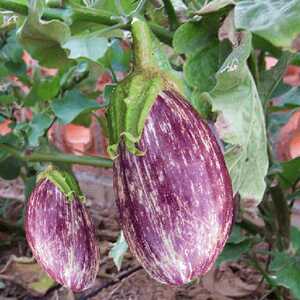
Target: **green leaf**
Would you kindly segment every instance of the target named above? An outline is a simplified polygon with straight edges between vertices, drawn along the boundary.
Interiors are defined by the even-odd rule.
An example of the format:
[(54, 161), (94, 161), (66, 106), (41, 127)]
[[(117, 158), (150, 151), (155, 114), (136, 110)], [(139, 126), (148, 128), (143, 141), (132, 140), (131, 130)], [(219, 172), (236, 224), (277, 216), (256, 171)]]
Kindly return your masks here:
[(267, 173), (268, 167), (267, 140), (266, 135), (264, 114), (260, 99), (253, 79), (247, 65), (247, 58), (249, 57), (251, 49), (251, 35), (244, 32), (241, 43), (238, 47), (234, 48), (216, 75), (217, 80), (217, 84), (210, 94), (213, 110), (220, 113), (222, 128), (220, 131), (221, 138), (228, 144), (225, 154), (225, 158), (231, 177), (234, 191), (240, 193), (242, 199), (252, 199), (255, 205), (259, 204), (264, 193), (266, 185), (264, 179)]
[(1, 77), (5, 77), (9, 75), (16, 75), (20, 77), (19, 79), (22, 80), (27, 77), (26, 72), (27, 69), (22, 57), (23, 53), (23, 49), (17, 39), (16, 30), (13, 30), (7, 33), (7, 37), (4, 41), (4, 43), (1, 48), (0, 52), (1, 72)]
[(245, 240), (240, 243), (234, 244), (230, 243), (226, 244), (226, 245), (224, 249), (218, 258), (216, 262), (216, 266), (218, 267), (222, 264), (221, 263), (229, 261), (235, 261), (241, 258), (242, 254), (243, 254), (249, 251), (252, 245), (251, 240), (247, 239), (248, 240)]
[(70, 52), (68, 57), (72, 59), (82, 58), (86, 58), (96, 62), (105, 55), (106, 51), (108, 47), (108, 39), (105, 37), (100, 37), (93, 34), (87, 34), (85, 35), (73, 36), (68, 40), (64, 43), (63, 48), (68, 49)]
[(300, 250), (300, 232), (299, 228), (292, 226), (291, 229), (290, 238), (291, 236), (291, 241), (294, 251), (296, 251)]
[[(85, 1), (88, 2), (94, 3), (92, 6), (92, 7), (102, 9), (110, 12), (114, 14), (112, 15), (120, 15), (120, 13), (117, 6), (117, 2), (116, 1), (106, 0), (94, 0), (90, 1)], [(130, 14), (136, 7), (138, 5), (138, 1), (132, 1), (124, 0), (120, 0), (120, 3), (122, 8), (126, 14)]]
[(8, 37), (5, 42), (4, 46), (1, 48), (0, 55), (0, 59), (6, 61), (11, 61), (11, 62), (16, 64), (20, 63), (24, 63), (22, 59), (23, 51), (22, 47), (21, 46), (18, 42), (16, 36), (16, 30), (14, 30), (8, 33)]
[(178, 53), (183, 53), (187, 55), (195, 54), (195, 51), (199, 52), (210, 44), (212, 39), (214, 40), (218, 37), (216, 36), (217, 30), (218, 22), (214, 22), (214, 24), (209, 20), (202, 20), (199, 22), (189, 22), (182, 25), (177, 29), (174, 36), (173, 43), (174, 50)]
[(21, 167), (21, 162), (17, 159), (15, 157), (11, 157), (11, 156), (6, 159), (0, 162), (0, 177), (1, 177), (6, 180), (12, 180), (18, 177), (20, 173)]
[(280, 174), (280, 177), (283, 187), (286, 188), (293, 186), (300, 178), (300, 157), (284, 162), (281, 163), (282, 171)]
[(62, 123), (66, 124), (71, 122), (82, 113), (89, 112), (101, 108), (101, 107), (96, 101), (88, 99), (77, 90), (73, 90), (66, 93), (62, 99), (57, 99), (51, 102), (51, 106), (54, 113), (59, 118)]
[(230, 235), (229, 239), (227, 243), (236, 244), (238, 244), (246, 240), (247, 238), (242, 232), (242, 228), (238, 225), (234, 225), (234, 226)]
[(184, 73), (188, 84), (199, 89), (199, 91), (209, 91), (215, 86), (216, 82), (215, 74), (218, 70), (219, 66), (219, 43), (215, 42), (197, 53), (188, 59), (188, 60), (184, 66)]
[(210, 100), (210, 96), (206, 93), (202, 93), (202, 92), (196, 89), (194, 89), (191, 96), (187, 98), (192, 105), (198, 112), (202, 118), (210, 120), (212, 119), (212, 108)]
[(13, 103), (15, 100), (16, 102), (16, 97), (15, 97), (12, 95), (0, 95), (0, 103), (3, 105), (7, 105)]
[(273, 255), (273, 259), (270, 266), (270, 271), (274, 274), (271, 279), (278, 285), (284, 286), (290, 290), (296, 299), (300, 299), (300, 287), (299, 283), (300, 277), (300, 254), (298, 251), (294, 257), (289, 254), (284, 252), (274, 252)]
[(5, 160), (7, 157), (8, 159), (9, 153), (3, 149), (0, 148), (0, 162)]
[(265, 71), (261, 74), (258, 86), (258, 91), (260, 96), (263, 101), (264, 102), (270, 100), (276, 88), (279, 84), (280, 83), (288, 65), (292, 59), (294, 55), (288, 52), (284, 52), (275, 66), (270, 69)]
[(88, 77), (89, 73), (89, 66), (87, 62), (80, 62), (79, 64), (72, 67), (61, 77), (60, 82), (61, 90), (64, 91), (73, 89), (76, 85)]
[(60, 78), (57, 76), (53, 77), (34, 81), (34, 83), (28, 95), (26, 95), (24, 105), (27, 107), (31, 107), (33, 106), (37, 103), (41, 101), (47, 101), (51, 100), (55, 97), (56, 97), (60, 89)]
[(285, 93), (286, 94), (281, 95), (278, 102), (280, 103), (277, 106), (283, 109), (294, 109), (300, 106), (300, 100), (299, 102), (300, 96), (300, 88), (298, 87), (294, 87), (290, 89)]
[(57, 67), (61, 68), (69, 63), (65, 52), (61, 47), (70, 37), (70, 31), (68, 26), (64, 23), (58, 20), (53, 20), (49, 21), (41, 20), (44, 5), (42, 1), (38, 1), (30, 0), (29, 13), (24, 23), (18, 32), (20, 41), (26, 50), (30, 53), (32, 57), (38, 60), (40, 64), (49, 67)]
[(120, 271), (123, 259), (128, 249), (128, 246), (126, 241), (124, 237), (123, 231), (121, 231), (117, 241), (113, 246), (109, 252), (109, 257), (113, 258), (113, 260), (118, 270), (119, 271)]
[(126, 50), (122, 48), (121, 41), (118, 39), (114, 39), (111, 44), (107, 51), (105, 59), (107, 68), (111, 68), (116, 72), (128, 72), (130, 68), (130, 63), (132, 54), (130, 49)]
[(184, 66), (184, 74), (188, 84), (193, 87), (197, 88), (198, 92), (206, 92), (211, 91), (215, 87), (216, 83), (216, 79), (215, 75), (220, 67), (224, 61), (224, 55), (228, 54), (227, 43), (220, 43), (216, 41), (212, 41), (208, 46), (189, 57)]
[(293, 47), (293, 40), (297, 37), (300, 32), (300, 17), (299, 19), (300, 4), (300, 0), (289, 0), (291, 1), (281, 0), (276, 1), (270, 0), (259, 0), (255, 1), (251, 0), (247, 0), (243, 1), (238, 1), (235, 7), (235, 23), (237, 28), (248, 30), (257, 34), (269, 41), (276, 46), (290, 49)]
[(33, 147), (37, 147), (39, 144), (39, 138), (43, 136), (45, 132), (46, 128), (47, 130), (51, 124), (52, 120), (48, 114), (44, 113), (37, 113), (33, 118), (30, 124), (30, 130), (28, 136), (28, 138), (29, 146)]

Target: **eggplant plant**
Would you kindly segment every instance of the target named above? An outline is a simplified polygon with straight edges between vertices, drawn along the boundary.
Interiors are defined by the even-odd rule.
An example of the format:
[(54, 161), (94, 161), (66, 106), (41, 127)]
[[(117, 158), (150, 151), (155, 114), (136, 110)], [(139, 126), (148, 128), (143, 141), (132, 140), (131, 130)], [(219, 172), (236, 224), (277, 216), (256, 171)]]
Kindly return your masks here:
[[(300, 1), (223, 1), (219, 0), (99, 1), (71, 0), (60, 1), (0, 0), (0, 176), (4, 181), (19, 178), (25, 185), (25, 232), (6, 218), (0, 207), (0, 230), (13, 234), (25, 235), (33, 256), (42, 267), (55, 281), (77, 292), (94, 287), (99, 268), (99, 250), (102, 241), (97, 242), (96, 231), (71, 167), (78, 164), (112, 169), (113, 185), (122, 233), (110, 252), (118, 268), (122, 268), (122, 259), (128, 248), (139, 263), (155, 280), (168, 285), (183, 285), (203, 276), (214, 267), (234, 261), (242, 262), (257, 270), (265, 284), (263, 299), (300, 299), (299, 230), (292, 221), (293, 208), (299, 196), (299, 150), (297, 146), (297, 132), (300, 128), (295, 120), (300, 104), (297, 78), (286, 75), (299, 66)], [(106, 156), (72, 155), (58, 149), (51, 138), (55, 126), (73, 124), (89, 127), (93, 119), (99, 122), (108, 145)]]

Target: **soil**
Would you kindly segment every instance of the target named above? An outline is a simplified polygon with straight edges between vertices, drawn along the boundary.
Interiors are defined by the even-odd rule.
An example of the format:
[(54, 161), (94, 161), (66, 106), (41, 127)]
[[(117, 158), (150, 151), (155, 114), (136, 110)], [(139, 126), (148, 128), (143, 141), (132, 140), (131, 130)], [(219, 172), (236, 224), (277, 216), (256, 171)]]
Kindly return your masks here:
[[(93, 287), (81, 294), (74, 294), (65, 288), (54, 285), (40, 291), (32, 290), (32, 280), (42, 272), (36, 264), (32, 265), (32, 261), (24, 261), (24, 256), (30, 259), (31, 253), (22, 234), (22, 228), (18, 227), (17, 236), (15, 229), (9, 234), (0, 231), (0, 242), (8, 241), (4, 247), (0, 247), (0, 300), (25, 299), (23, 300), (39, 299), (52, 300), (56, 299), (67, 300), (75, 299), (110, 300), (187, 300), (191, 299), (198, 300), (227, 300), (231, 299), (250, 300), (261, 299), (269, 293), (262, 281), (261, 275), (241, 261), (222, 265), (220, 269), (211, 270), (207, 275), (184, 287), (171, 287), (161, 284), (150, 278), (144, 270), (140, 268), (137, 261), (127, 252), (121, 268), (119, 273), (108, 255), (109, 250), (118, 237), (119, 231), (118, 217), (113, 195), (111, 171), (87, 167), (75, 166), (75, 173), (87, 198), (87, 204), (96, 226), (102, 259), (98, 276)], [(0, 181), (0, 197), (10, 199), (5, 213), (7, 218), (11, 221), (17, 220), (20, 212), (24, 206), (23, 187), (21, 180), (14, 181)], [(16, 257), (21, 258), (23, 265), (18, 264)], [(90, 293), (100, 289), (92, 298)], [(3, 273), (3, 267), (7, 268)], [(263, 299), (272, 299), (267, 297)]]

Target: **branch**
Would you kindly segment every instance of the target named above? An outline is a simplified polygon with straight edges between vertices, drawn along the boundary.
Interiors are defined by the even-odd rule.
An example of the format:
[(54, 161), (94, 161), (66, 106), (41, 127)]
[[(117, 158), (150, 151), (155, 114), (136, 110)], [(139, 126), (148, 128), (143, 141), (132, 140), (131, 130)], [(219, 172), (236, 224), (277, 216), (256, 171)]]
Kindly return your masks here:
[(48, 153), (37, 152), (29, 153), (25, 153), (20, 151), (9, 145), (4, 144), (0, 144), (0, 149), (7, 151), (11, 155), (23, 161), (28, 162), (59, 162), (71, 164), (88, 165), (97, 167), (110, 168), (112, 167), (112, 160), (103, 157), (81, 156), (59, 153), (60, 152)]
[[(79, 21), (89, 22), (93, 22), (99, 24), (111, 26), (119, 23), (119, 19), (114, 17), (108, 12), (104, 10), (85, 7), (76, 6), (64, 9), (58, 8), (45, 8), (43, 15), (43, 19), (47, 20), (58, 19), (64, 21), (72, 20), (72, 22)], [(11, 11), (24, 16), (28, 15), (28, 5), (21, 3), (17, 0), (0, 0), (0, 9)], [(148, 22), (149, 26), (156, 36), (163, 42), (171, 46), (173, 35), (169, 31), (162, 27), (154, 23)], [(130, 25), (125, 23), (122, 29), (126, 30), (130, 30)]]
[(96, 296), (99, 293), (104, 289), (105, 289), (118, 283), (124, 279), (128, 277), (133, 274), (142, 269), (141, 265), (136, 267), (131, 269), (123, 272), (121, 273), (117, 276), (116, 280), (108, 282), (102, 285), (98, 288), (94, 290), (88, 294), (79, 298), (79, 300), (86, 300)]
[(278, 231), (279, 235), (279, 250), (289, 249), (290, 239), (290, 211), (287, 200), (285, 198), (282, 190), (280, 186), (278, 184), (270, 187), (270, 192), (274, 206), (276, 218), (277, 218)]

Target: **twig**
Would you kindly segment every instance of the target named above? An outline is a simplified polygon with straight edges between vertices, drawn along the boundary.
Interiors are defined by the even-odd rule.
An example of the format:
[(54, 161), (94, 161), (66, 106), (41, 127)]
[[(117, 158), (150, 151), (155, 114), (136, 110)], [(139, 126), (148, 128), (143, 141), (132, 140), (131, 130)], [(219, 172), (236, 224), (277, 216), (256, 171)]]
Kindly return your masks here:
[(141, 266), (137, 266), (137, 267), (131, 269), (123, 272), (118, 275), (115, 281), (108, 282), (102, 285), (98, 288), (86, 295), (80, 297), (79, 300), (86, 300), (91, 298), (95, 296), (103, 290), (118, 283), (124, 279), (137, 272), (143, 268)]
[(110, 168), (112, 167), (112, 160), (102, 157), (84, 156), (80, 156), (62, 153), (58, 152), (46, 153), (39, 152), (27, 153), (22, 152), (15, 148), (9, 145), (5, 144), (0, 144), (0, 149), (7, 151), (11, 155), (23, 161), (28, 162), (59, 162), (71, 164), (88, 165), (97, 167)]
[(278, 229), (279, 237), (278, 235), (279, 241), (279, 250), (289, 249), (290, 239), (290, 210), (287, 201), (284, 196), (283, 192), (279, 184), (275, 185), (270, 187), (270, 192), (274, 206), (276, 216), (277, 220)]

